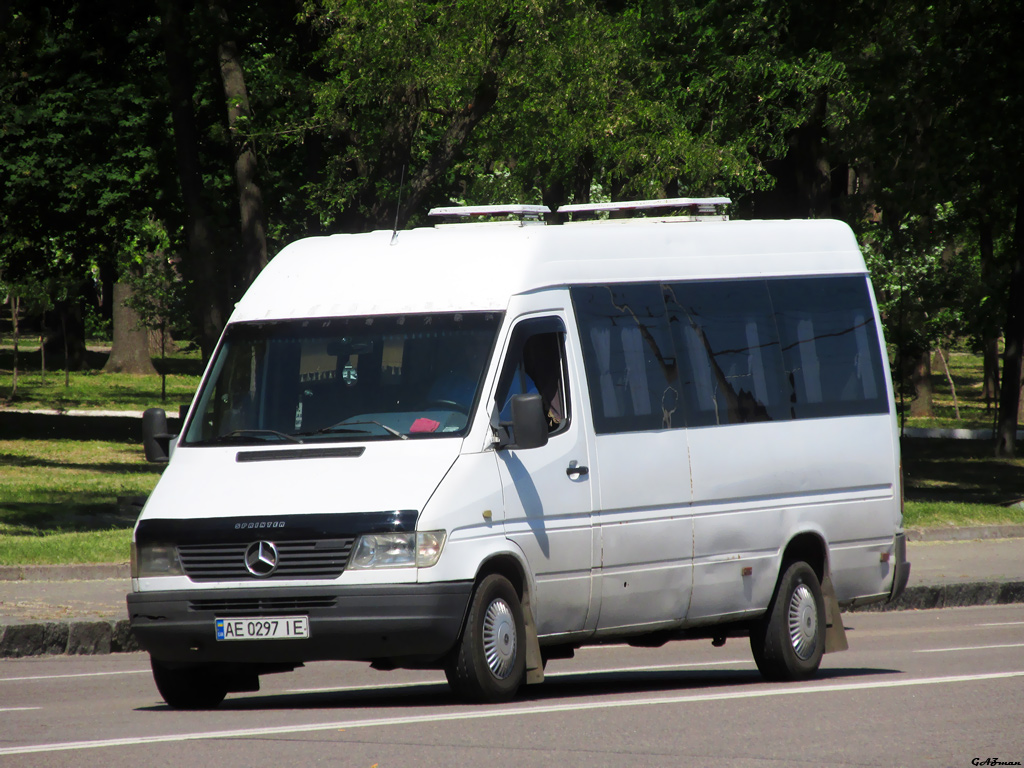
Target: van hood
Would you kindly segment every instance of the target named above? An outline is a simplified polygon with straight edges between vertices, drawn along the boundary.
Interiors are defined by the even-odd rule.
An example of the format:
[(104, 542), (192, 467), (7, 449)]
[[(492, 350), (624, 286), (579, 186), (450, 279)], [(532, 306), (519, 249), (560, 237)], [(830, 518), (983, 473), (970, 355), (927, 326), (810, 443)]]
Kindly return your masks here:
[(426, 440), (393, 440), (360, 444), (344, 443), (322, 443), (301, 445), (178, 447), (144, 508), (141, 518), (181, 519), (324, 513), (349, 513), (410, 510), (420, 512), (461, 451), (462, 439), (434, 439)]

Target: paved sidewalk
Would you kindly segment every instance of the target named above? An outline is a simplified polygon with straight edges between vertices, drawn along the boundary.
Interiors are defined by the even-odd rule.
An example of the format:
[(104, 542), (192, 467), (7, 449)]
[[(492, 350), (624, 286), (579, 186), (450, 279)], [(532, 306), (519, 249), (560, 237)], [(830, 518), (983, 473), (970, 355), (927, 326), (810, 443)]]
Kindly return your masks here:
[[(126, 564), (90, 566), (0, 568), (0, 657), (61, 653), (83, 654), (137, 649), (128, 627), (125, 595), (131, 588)], [(943, 540), (950, 532), (910, 531), (907, 554), (912, 566), (908, 589), (898, 603), (867, 606), (864, 611), (1024, 602), (1024, 525), (998, 529), (963, 529), (959, 535), (970, 535), (971, 539)]]

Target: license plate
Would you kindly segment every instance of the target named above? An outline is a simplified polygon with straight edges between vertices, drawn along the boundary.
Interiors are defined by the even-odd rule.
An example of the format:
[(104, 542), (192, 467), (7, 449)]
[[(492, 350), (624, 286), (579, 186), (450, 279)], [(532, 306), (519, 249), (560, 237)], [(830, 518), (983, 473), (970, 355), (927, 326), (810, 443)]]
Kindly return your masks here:
[(286, 616), (282, 617), (266, 618), (262, 617), (244, 618), (215, 619), (216, 637), (218, 641), (225, 640), (309, 639), (308, 616)]

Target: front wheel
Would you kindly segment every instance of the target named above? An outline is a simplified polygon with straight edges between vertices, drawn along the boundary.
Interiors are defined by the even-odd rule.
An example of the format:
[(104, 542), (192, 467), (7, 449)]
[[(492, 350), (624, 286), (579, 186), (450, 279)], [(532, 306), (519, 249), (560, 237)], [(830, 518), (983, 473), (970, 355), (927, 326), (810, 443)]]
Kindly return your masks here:
[(525, 628), (522, 607), (516, 590), (504, 576), (493, 574), (486, 577), (476, 586), (463, 632), (446, 667), (446, 675), (450, 685), (456, 693), (470, 700), (488, 703), (504, 702), (513, 699), (525, 675)]
[(197, 710), (215, 708), (222, 702), (228, 691), (228, 680), (207, 666), (187, 666), (181, 667), (168, 665), (151, 658), (153, 675), (157, 688), (167, 704), (174, 709)]
[(824, 601), (819, 581), (814, 571), (807, 563), (798, 561), (790, 564), (780, 579), (775, 595), (767, 613), (750, 632), (751, 649), (757, 666), (765, 679), (776, 681), (792, 681), (808, 679), (816, 673), (824, 651), (826, 622)]

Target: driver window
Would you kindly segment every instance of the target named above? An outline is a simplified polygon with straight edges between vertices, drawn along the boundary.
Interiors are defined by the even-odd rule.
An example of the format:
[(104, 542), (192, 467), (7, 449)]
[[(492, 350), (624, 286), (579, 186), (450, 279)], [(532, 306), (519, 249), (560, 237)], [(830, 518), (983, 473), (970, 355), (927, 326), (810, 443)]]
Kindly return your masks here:
[(511, 423), (511, 400), (514, 395), (536, 393), (541, 394), (548, 420), (549, 433), (554, 434), (564, 430), (568, 425), (568, 384), (566, 374), (564, 343), (564, 332), (539, 332), (519, 337), (521, 344), (513, 344), (502, 376), (497, 401), (500, 405), (499, 422), (505, 424)]

